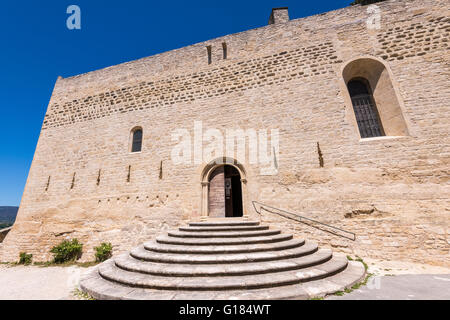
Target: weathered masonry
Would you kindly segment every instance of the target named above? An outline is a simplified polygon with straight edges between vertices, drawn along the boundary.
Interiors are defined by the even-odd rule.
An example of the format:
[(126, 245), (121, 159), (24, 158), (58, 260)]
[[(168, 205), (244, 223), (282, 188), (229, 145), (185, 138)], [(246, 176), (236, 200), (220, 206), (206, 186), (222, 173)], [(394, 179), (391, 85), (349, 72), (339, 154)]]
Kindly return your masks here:
[[(450, 3), (446, 0), (398, 0), (379, 3), (381, 28), (367, 28), (367, 6), (355, 6), (301, 19), (290, 20), (287, 8), (274, 9), (266, 26), (81, 75), (57, 80), (47, 111), (15, 225), (0, 247), (0, 261), (16, 261), (20, 252), (33, 253), (35, 260), (48, 260), (50, 247), (67, 238), (78, 238), (85, 246), (83, 260), (92, 260), (94, 247), (103, 242), (113, 242), (115, 252), (131, 249), (162, 231), (192, 221), (223, 217), (260, 218), (251, 205), (254, 200), (357, 233), (357, 240), (353, 241), (270, 214), (262, 214), (262, 220), (287, 232), (319, 241), (321, 246), (366, 257), (408, 260), (441, 265), (449, 265), (449, 246), (450, 88)], [(223, 133), (230, 129), (279, 131), (279, 149), (275, 174), (262, 174), (261, 166), (237, 155), (219, 154), (196, 161), (195, 146), (191, 144), (193, 162), (175, 165), (171, 155), (178, 142), (173, 139), (173, 133), (181, 129), (195, 136), (195, 124), (200, 122), (204, 133), (211, 128)], [(207, 148), (211, 141), (203, 140), (202, 147)], [(214, 160), (227, 159), (225, 166)]]

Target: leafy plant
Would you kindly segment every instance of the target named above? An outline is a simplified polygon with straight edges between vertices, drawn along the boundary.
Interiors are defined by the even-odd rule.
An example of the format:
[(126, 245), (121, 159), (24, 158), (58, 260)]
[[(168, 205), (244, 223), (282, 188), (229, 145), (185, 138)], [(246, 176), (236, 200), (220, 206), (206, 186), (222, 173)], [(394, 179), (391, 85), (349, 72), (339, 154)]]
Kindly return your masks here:
[(75, 297), (81, 300), (95, 300), (94, 298), (87, 293), (86, 293), (82, 291), (77, 288), (73, 292), (74, 297)]
[(363, 264), (366, 271), (367, 273), (368, 269), (368, 265), (363, 261), (363, 259), (357, 256), (357, 257), (356, 261), (361, 262)]
[(79, 243), (77, 239), (73, 239), (72, 241), (64, 241), (58, 245), (52, 248), (50, 252), (54, 254), (54, 263), (58, 263), (58, 264), (77, 260), (81, 257), (82, 253), (82, 249), (83, 245)]
[(346, 292), (347, 294), (359, 289), (361, 287), (367, 285), (368, 279), (374, 275), (368, 272), (368, 266), (363, 260), (363, 259), (358, 256), (357, 255), (355, 260), (350, 256), (346, 256), (349, 261), (357, 261), (362, 263), (363, 264), (366, 271), (366, 276), (364, 280), (360, 282), (355, 284), (350, 288), (345, 288), (344, 291), (339, 291), (334, 293), (334, 295), (339, 296), (343, 296)]
[(360, 288), (362, 286), (363, 286), (367, 285), (367, 281), (368, 283), (369, 278), (373, 276), (373, 275), (374, 274), (368, 273), (365, 279), (363, 279), (365, 280), (356, 284), (351, 287), (352, 290), (356, 290)]
[(95, 257), (96, 255), (96, 262), (102, 262), (107, 260), (112, 257), (112, 244), (110, 243), (102, 243), (99, 247), (95, 247), (96, 252)]
[(44, 268), (58, 266), (67, 267), (76, 266), (82, 268), (87, 268), (98, 265), (98, 262), (93, 261), (83, 262), (70, 261), (63, 264), (59, 263), (55, 263), (54, 261), (48, 261), (46, 262), (38, 262), (32, 263), (36, 266)]
[(19, 264), (28, 265), (30, 265), (32, 263), (32, 259), (33, 255), (32, 254), (28, 254), (25, 252), (21, 252), (19, 256)]

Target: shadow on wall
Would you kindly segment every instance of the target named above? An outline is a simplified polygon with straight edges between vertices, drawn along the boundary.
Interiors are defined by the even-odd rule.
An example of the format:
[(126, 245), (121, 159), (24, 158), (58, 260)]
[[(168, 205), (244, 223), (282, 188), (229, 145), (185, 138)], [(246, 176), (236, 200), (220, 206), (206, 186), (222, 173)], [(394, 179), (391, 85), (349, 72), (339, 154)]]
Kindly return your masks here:
[(0, 242), (1, 244), (9, 232), (12, 228), (13, 227), (11, 227), (4, 229), (0, 230)]

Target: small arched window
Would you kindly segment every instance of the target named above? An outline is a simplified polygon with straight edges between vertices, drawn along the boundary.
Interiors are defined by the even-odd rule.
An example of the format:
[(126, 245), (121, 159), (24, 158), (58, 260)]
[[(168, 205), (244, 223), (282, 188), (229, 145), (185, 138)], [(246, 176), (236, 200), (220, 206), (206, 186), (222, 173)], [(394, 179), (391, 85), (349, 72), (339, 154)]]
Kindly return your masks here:
[(367, 80), (363, 79), (354, 79), (349, 81), (347, 85), (352, 102), (361, 138), (367, 138), (383, 136), (385, 135), (380, 119), (376, 105)]
[(134, 129), (132, 133), (132, 141), (131, 152), (141, 152), (142, 148), (143, 132), (141, 128), (136, 128), (138, 129)]

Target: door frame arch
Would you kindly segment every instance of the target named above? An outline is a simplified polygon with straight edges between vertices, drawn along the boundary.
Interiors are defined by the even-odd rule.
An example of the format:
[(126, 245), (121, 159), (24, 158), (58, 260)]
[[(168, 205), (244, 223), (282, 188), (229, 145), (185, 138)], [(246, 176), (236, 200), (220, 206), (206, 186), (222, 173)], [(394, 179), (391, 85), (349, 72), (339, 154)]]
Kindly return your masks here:
[(231, 166), (238, 170), (240, 176), (241, 182), (242, 198), (242, 202), (243, 218), (248, 219), (247, 211), (246, 206), (247, 200), (247, 175), (243, 165), (236, 160), (232, 158), (228, 157), (220, 157), (210, 162), (203, 168), (201, 176), (201, 185), (202, 189), (201, 196), (201, 219), (205, 220), (209, 218), (209, 188), (210, 182), (209, 180), (212, 173), (218, 168), (224, 166)]

